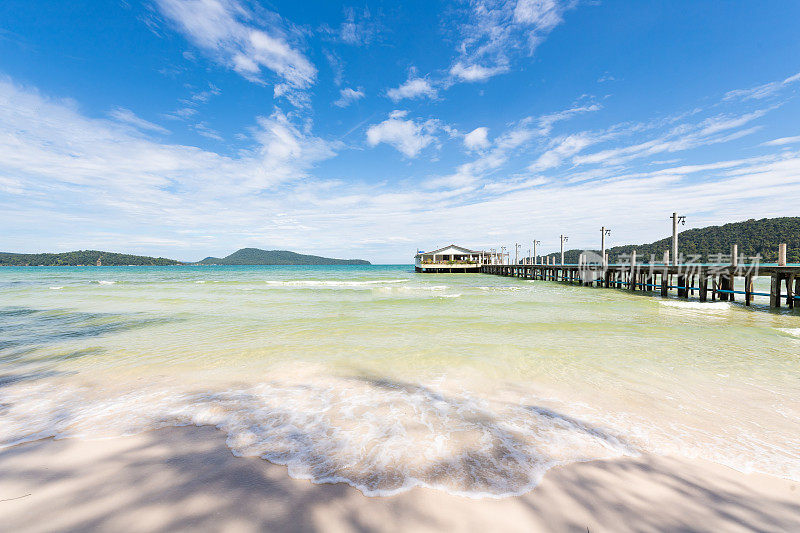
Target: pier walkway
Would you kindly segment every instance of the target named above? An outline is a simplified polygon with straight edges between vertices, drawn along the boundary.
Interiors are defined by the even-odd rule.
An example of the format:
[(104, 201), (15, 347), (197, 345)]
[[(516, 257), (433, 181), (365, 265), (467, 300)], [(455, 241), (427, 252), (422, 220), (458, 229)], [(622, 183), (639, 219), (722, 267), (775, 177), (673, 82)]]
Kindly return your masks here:
[[(701, 301), (735, 301), (737, 295), (743, 297), (745, 305), (751, 305), (754, 296), (768, 296), (770, 308), (779, 308), (783, 304), (792, 309), (800, 305), (800, 265), (781, 266), (752, 264), (728, 265), (696, 264), (680, 264), (676, 265), (637, 263), (621, 264), (532, 264), (480, 265), (479, 269), (482, 273), (536, 280), (555, 281), (608, 288), (621, 288), (633, 291), (654, 292), (665, 297), (676, 291), (679, 298), (688, 298), (696, 293)], [(771, 280), (769, 293), (754, 292), (753, 279), (759, 276), (769, 276)], [(744, 285), (737, 290), (737, 282)]]

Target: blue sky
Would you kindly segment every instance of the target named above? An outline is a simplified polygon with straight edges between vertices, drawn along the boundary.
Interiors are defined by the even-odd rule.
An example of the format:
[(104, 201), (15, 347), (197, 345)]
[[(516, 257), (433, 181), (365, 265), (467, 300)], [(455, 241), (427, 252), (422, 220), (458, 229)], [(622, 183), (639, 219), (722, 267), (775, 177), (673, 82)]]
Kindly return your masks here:
[(387, 262), (410, 262), (415, 251), (452, 243), (484, 249), (539, 239), (545, 252), (558, 249), (558, 234), (567, 234), (575, 247), (598, 247), (600, 225), (613, 228), (610, 244), (648, 242), (668, 235), (672, 211), (687, 215), (687, 228), (762, 217), (797, 215), (800, 197), (800, 2), (510, 1), (418, 2), (261, 2), (242, 0), (2, 1), (0, 13), (0, 250), (32, 252), (95, 248), (194, 260), (251, 246)]

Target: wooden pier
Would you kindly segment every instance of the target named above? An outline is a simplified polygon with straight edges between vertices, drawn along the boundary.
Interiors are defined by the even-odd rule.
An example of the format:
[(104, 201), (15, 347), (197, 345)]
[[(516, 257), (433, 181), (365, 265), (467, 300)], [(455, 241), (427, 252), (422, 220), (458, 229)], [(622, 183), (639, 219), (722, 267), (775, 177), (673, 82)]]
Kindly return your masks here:
[[(737, 295), (742, 298), (745, 305), (751, 305), (754, 296), (768, 296), (770, 308), (779, 308), (784, 304), (792, 310), (800, 298), (800, 266), (725, 265), (687, 264), (672, 265), (628, 263), (604, 265), (582, 264), (512, 264), (500, 265), (484, 264), (479, 268), (482, 273), (536, 280), (553, 281), (608, 288), (613, 288), (654, 293), (666, 298), (670, 293), (686, 299), (696, 294), (701, 302), (712, 301), (736, 301)], [(753, 281), (756, 276), (770, 276), (770, 293), (753, 292)], [(744, 286), (737, 290), (736, 283), (740, 279)]]

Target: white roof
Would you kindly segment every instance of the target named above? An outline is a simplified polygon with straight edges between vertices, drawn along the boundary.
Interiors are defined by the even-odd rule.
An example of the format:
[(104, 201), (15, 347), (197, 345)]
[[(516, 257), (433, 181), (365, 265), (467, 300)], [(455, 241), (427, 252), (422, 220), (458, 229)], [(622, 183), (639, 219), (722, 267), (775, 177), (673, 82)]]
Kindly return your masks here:
[(416, 254), (419, 255), (457, 255), (476, 254), (480, 254), (484, 252), (472, 250), (452, 244), (450, 245), (433, 251)]

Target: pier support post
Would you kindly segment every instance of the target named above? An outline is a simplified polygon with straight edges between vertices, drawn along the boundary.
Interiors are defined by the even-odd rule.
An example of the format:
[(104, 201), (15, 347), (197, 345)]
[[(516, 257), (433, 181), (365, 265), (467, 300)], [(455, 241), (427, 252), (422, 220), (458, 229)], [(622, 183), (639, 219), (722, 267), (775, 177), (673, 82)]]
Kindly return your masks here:
[(702, 302), (707, 302), (708, 278), (705, 272), (701, 272), (698, 279), (699, 283), (699, 300)]
[(800, 294), (800, 276), (795, 276), (795, 281), (794, 294), (795, 296), (799, 294)]
[(687, 297), (686, 282), (686, 277), (683, 275), (678, 275), (677, 280), (678, 290), (677, 288), (678, 297)]
[(787, 302), (787, 307), (790, 309), (794, 309), (794, 301), (793, 286), (795, 282), (795, 274), (790, 274), (786, 276)]
[(752, 296), (753, 290), (753, 276), (748, 274), (745, 278), (745, 305), (750, 306), (752, 301), (753, 295)]
[[(730, 291), (733, 289), (732, 284), (732, 277), (730, 274), (722, 275), (723, 283), (723, 287), (725, 290)], [(725, 295), (724, 301), (732, 301), (733, 294), (731, 293), (727, 292), (723, 294)]]
[(780, 308), (780, 287), (781, 275), (778, 273), (774, 273), (771, 275), (770, 298), (770, 307), (775, 308)]
[(670, 281), (670, 277), (668, 273), (667, 273), (665, 268), (665, 271), (661, 273), (661, 282), (660, 291), (661, 297), (667, 298), (668, 294), (669, 287)]

